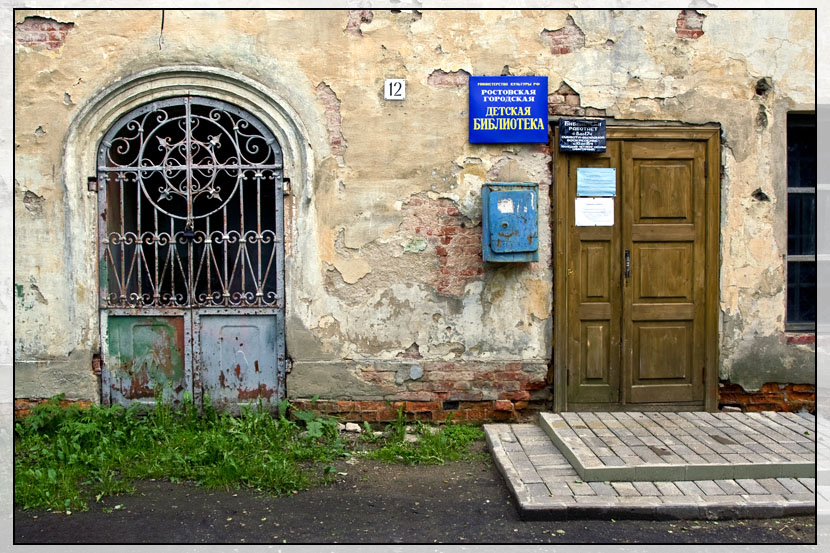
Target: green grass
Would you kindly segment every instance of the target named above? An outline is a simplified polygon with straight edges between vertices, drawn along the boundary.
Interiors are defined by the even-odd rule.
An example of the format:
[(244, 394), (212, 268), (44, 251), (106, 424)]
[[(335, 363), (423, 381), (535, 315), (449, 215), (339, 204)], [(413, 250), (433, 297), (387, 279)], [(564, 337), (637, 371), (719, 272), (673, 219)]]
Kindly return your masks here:
[(15, 423), (15, 503), (25, 509), (86, 510), (88, 500), (114, 494), (132, 492), (134, 479), (153, 478), (193, 481), (210, 488), (246, 487), (283, 495), (323, 481), (331, 474), (330, 462), (349, 454), (336, 431), (336, 422), (299, 412), (307, 420), (303, 424), (287, 419), (284, 407), (276, 418), (262, 409), (246, 411), (238, 418), (207, 409), (202, 417), (188, 401), (178, 412), (163, 404), (143, 416), (135, 409), (94, 407), (82, 409), (74, 406), (61, 408), (55, 400), (34, 408), (33, 414)]
[(484, 432), (476, 426), (453, 424), (450, 418), (444, 426), (438, 428), (418, 422), (414, 424), (413, 433), (418, 438), (418, 442), (407, 442), (404, 438), (406, 434), (406, 422), (401, 411), (398, 411), (397, 421), (387, 426), (387, 437), (379, 447), (366, 453), (369, 458), (391, 463), (398, 463), (411, 465), (422, 464), (442, 464), (448, 461), (470, 460), (476, 458), (476, 454), (469, 451), (469, 446), (475, 441), (484, 437)]
[(484, 434), (474, 426), (447, 424), (434, 433), (421, 423), (415, 425), (420, 441), (415, 444), (404, 442), (405, 422), (401, 412), (396, 422), (388, 426), (386, 436), (379, 438), (368, 432), (353, 446), (344, 442), (337, 430), (337, 420), (308, 411), (292, 410), (292, 420), (285, 415), (290, 406), (287, 401), (280, 404), (278, 417), (260, 408), (245, 411), (237, 417), (214, 411), (208, 404), (201, 415), (187, 397), (181, 409), (175, 410), (163, 404), (142, 414), (138, 408), (60, 406), (58, 397), (33, 409), (32, 414), (15, 422), (15, 504), (25, 509), (72, 511), (86, 510), (90, 501), (99, 501), (105, 496), (135, 492), (134, 482), (139, 479), (168, 479), (172, 481), (191, 481), (209, 488), (251, 488), (279, 496), (325, 483), (335, 476), (333, 461), (360, 453), (381, 461), (411, 464), (433, 464), (470, 458), (469, 445)]

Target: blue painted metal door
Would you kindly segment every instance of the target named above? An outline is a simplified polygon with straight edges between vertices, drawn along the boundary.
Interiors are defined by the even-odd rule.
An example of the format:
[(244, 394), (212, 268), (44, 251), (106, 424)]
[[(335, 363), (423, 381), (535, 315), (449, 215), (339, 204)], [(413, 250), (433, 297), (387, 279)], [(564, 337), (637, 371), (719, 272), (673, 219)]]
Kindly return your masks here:
[(198, 383), (204, 401), (209, 400), (214, 408), (237, 413), (242, 406), (253, 406), (260, 402), (266, 405), (272, 405), (284, 395), (284, 380), (281, 376), (280, 366), (284, 361), (284, 335), (281, 318), (274, 315), (218, 314), (202, 310), (196, 314), (199, 341), (198, 352), (200, 379)]

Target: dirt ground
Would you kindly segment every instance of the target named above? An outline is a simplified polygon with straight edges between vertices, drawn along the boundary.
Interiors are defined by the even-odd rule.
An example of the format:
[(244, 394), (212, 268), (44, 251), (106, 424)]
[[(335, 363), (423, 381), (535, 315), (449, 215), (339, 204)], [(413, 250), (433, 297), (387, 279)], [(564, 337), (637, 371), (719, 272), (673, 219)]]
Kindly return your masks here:
[(709, 522), (705, 521), (521, 521), (500, 474), (490, 461), (459, 462), (438, 466), (401, 466), (360, 459), (353, 464), (339, 461), (337, 482), (285, 497), (273, 497), (246, 490), (207, 490), (186, 482), (140, 481), (136, 495), (103, 498), (100, 503), (92, 502), (88, 512), (50, 513), (14, 510), (14, 544), (51, 543), (145, 543), (149, 544), (256, 543), (680, 543), (814, 543), (816, 539), (816, 517)]

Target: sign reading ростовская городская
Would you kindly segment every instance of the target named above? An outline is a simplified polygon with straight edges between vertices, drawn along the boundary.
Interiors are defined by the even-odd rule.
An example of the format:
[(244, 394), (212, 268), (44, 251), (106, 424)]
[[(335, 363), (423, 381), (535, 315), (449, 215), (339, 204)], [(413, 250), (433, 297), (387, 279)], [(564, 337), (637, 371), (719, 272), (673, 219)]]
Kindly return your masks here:
[(548, 116), (547, 107), (548, 77), (491, 77), (482, 76), (469, 78), (469, 143), (548, 143)]

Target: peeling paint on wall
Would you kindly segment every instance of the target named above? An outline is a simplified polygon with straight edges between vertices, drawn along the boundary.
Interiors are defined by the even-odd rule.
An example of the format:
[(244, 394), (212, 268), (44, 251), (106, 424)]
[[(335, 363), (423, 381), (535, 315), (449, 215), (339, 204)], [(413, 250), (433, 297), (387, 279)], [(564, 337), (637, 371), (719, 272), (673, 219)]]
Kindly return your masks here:
[[(165, 11), (164, 48), (159, 50), (159, 12), (146, 10), (126, 12), (16, 10), (16, 32), (38, 18), (72, 22), (58, 45), (27, 45), (16, 35), (15, 274), (37, 277), (15, 283), (16, 396), (33, 398), (76, 389), (83, 399), (97, 397), (89, 360), (98, 349), (95, 200), (84, 179), (94, 173), (97, 136), (86, 137), (89, 155), (74, 181), (63, 182), (64, 146), (60, 139), (98, 93), (143, 71), (192, 65), (234, 72), (256, 83), (260, 94), (279, 99), (295, 119), (310, 177), (289, 171), (292, 193), (286, 200), (286, 317), (287, 347), (296, 364), (287, 382), (291, 397), (325, 396), (434, 402), (498, 401), (501, 409), (523, 408), (522, 402), (545, 401), (544, 381), (552, 347), (553, 280), (551, 241), (551, 146), (468, 144), (466, 87), (470, 74), (546, 75), (551, 115), (720, 124), (723, 130), (720, 255), (721, 377), (754, 386), (751, 367), (762, 363), (767, 379), (808, 378), (800, 369), (815, 345), (786, 343), (784, 328), (786, 285), (786, 112), (814, 108), (815, 27), (812, 11), (676, 11), (580, 10), (558, 11)], [(491, 266), (481, 261), (481, 186), (488, 181), (539, 183), (540, 262), (517, 266)], [(383, 101), (382, 84), (390, 77), (407, 78), (407, 101)], [(414, 363), (424, 372), (417, 380), (410, 376)], [(211, 93), (233, 103), (235, 93)], [(533, 388), (512, 389), (511, 379)]]

